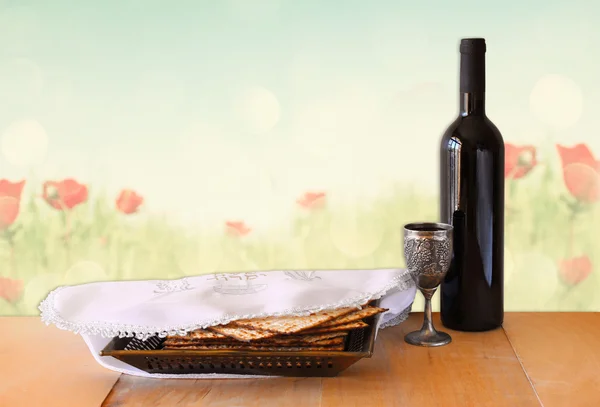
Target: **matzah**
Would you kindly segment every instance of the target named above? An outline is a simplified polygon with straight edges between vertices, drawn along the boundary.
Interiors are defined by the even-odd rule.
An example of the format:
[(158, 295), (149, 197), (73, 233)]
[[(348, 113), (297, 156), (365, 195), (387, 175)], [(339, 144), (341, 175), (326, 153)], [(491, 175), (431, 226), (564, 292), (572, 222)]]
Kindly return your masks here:
[(200, 339), (178, 338), (167, 338), (163, 343), (163, 345), (178, 344), (194, 343), (199, 344), (212, 344), (235, 343), (247, 343), (235, 339), (226, 337), (226, 339)]
[(316, 342), (321, 340), (339, 337), (343, 337), (347, 336), (348, 332), (334, 332), (330, 333), (326, 333), (314, 335), (305, 335), (297, 336), (297, 338), (302, 338), (302, 340), (310, 343), (312, 342)]
[(241, 320), (231, 322), (235, 326), (246, 327), (254, 330), (269, 331), (282, 334), (290, 334), (299, 332), (313, 328), (324, 323), (352, 312), (356, 308), (345, 308), (327, 311), (322, 311), (306, 316), (284, 316), (260, 318)]
[(347, 324), (327, 327), (322, 327), (320, 326), (305, 332), (308, 336), (308, 334), (314, 335), (312, 334), (330, 333), (342, 331), (347, 331), (355, 329), (359, 329), (368, 327), (368, 324), (362, 321), (358, 321)]
[(217, 332), (214, 332), (206, 330), (197, 330), (188, 334), (189, 337), (193, 339), (222, 339), (226, 338), (226, 336)]
[(361, 320), (386, 311), (388, 309), (382, 308), (369, 306), (360, 310), (355, 311), (320, 325), (318, 328), (325, 328), (327, 327), (341, 325)]
[[(329, 333), (310, 335), (281, 336), (251, 341), (250, 344), (305, 344), (318, 343), (321, 341), (339, 338), (342, 342), (347, 334), (346, 332), (334, 332)], [(195, 339), (187, 337), (169, 337), (164, 341), (163, 345), (167, 346), (172, 345), (199, 344), (228, 344), (230, 343), (237, 344), (241, 342), (232, 338), (222, 339)]]
[(261, 351), (292, 351), (290, 352), (299, 351), (344, 351), (344, 345), (328, 346), (292, 347), (282, 347), (254, 346), (248, 345), (244, 346), (236, 345), (215, 345), (213, 346), (188, 346), (166, 347), (163, 349), (168, 350), (238, 350)]
[(199, 329), (194, 331), (190, 332), (183, 336), (179, 335), (173, 335), (167, 337), (167, 341), (172, 340), (188, 340), (192, 339), (213, 340), (222, 340), (228, 337), (219, 333), (201, 329)]
[[(266, 346), (272, 345), (295, 346), (330, 346), (343, 344), (345, 340), (345, 337), (337, 337), (335, 338), (324, 339), (320, 340), (311, 342), (299, 341), (296, 340), (292, 341), (287, 340), (287, 338), (282, 338), (278, 342), (277, 340), (261, 342), (257, 342)], [(255, 341), (249, 345), (256, 345)]]
[(322, 311), (306, 316), (287, 316), (256, 318), (233, 321), (226, 325), (220, 325), (194, 331), (184, 336), (169, 336), (163, 343), (163, 349), (216, 350), (262, 350), (266, 351), (277, 350), (283, 351), (306, 350), (343, 350), (347, 336), (350, 330), (364, 328), (368, 326), (362, 319), (386, 311), (382, 308), (368, 306), (360, 310), (350, 307), (334, 310)]
[(238, 340), (247, 342), (253, 340), (268, 338), (277, 335), (277, 332), (267, 331), (266, 330), (250, 329), (240, 326), (232, 326), (229, 324), (225, 326), (216, 326), (208, 328), (212, 331), (219, 333), (225, 336), (233, 338)]
[(348, 332), (335, 332), (331, 333), (325, 333), (313, 335), (281, 335), (256, 341), (252, 341), (252, 343), (257, 342), (299, 342), (312, 343), (317, 342), (323, 340), (346, 336)]
[(225, 343), (221, 342), (208, 343), (204, 341), (192, 340), (175, 342), (177, 341), (164, 342), (164, 347), (198, 346), (216, 346), (220, 345), (235, 346), (264, 346), (268, 347), (279, 346), (288, 347), (292, 346), (296, 347), (313, 346), (331, 346), (344, 344), (345, 337), (336, 337), (338, 338), (325, 339), (318, 341), (310, 342), (294, 341), (289, 341), (286, 337), (279, 341), (261, 341), (249, 343), (237, 341), (233, 341)]

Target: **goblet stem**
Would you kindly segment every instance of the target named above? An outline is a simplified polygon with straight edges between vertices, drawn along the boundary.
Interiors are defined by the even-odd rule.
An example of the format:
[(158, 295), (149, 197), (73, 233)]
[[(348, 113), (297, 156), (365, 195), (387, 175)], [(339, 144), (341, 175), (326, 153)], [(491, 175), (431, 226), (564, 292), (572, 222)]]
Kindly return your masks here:
[(421, 288), (420, 290), (423, 295), (425, 300), (424, 309), (424, 319), (421, 331), (424, 335), (431, 336), (435, 335), (437, 332), (433, 325), (432, 318), (432, 309), (431, 300), (436, 291), (437, 288), (429, 289)]
[(405, 336), (405, 341), (411, 345), (426, 346), (441, 346), (449, 344), (451, 341), (451, 337), (447, 333), (438, 331), (433, 327), (432, 317), (431, 300), (437, 288), (429, 289), (419, 288), (425, 299), (424, 320), (421, 329), (410, 333)]

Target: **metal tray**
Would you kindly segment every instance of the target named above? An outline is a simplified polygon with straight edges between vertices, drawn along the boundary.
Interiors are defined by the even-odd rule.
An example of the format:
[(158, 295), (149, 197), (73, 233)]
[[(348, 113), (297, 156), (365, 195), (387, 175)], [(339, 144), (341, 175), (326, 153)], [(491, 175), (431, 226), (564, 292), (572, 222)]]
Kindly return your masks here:
[(144, 341), (134, 338), (113, 338), (101, 352), (101, 356), (112, 356), (125, 363), (151, 374), (205, 374), (210, 373), (248, 375), (269, 375), (299, 377), (334, 377), (362, 358), (369, 358), (373, 355), (376, 332), (375, 328), (381, 313), (365, 320), (369, 327), (350, 331), (346, 339), (344, 351), (304, 351), (298, 352), (218, 350), (162, 350), (164, 339), (155, 336)]

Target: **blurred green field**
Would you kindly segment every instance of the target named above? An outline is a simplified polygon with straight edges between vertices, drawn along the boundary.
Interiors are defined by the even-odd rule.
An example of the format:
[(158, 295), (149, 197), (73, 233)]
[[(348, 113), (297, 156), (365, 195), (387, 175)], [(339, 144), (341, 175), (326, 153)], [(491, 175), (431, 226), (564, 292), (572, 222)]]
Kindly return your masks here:
[[(299, 207), (297, 216), (281, 229), (258, 233), (253, 231), (245, 236), (232, 236), (223, 229), (195, 234), (170, 225), (166, 217), (148, 216), (143, 213), (129, 216), (117, 212), (108, 196), (96, 195), (92, 185), (88, 202), (71, 211), (70, 235), (66, 238), (65, 214), (52, 208), (39, 198), (23, 196), (21, 211), (12, 231), (16, 229), (12, 244), (5, 238), (0, 240), (0, 277), (23, 281), (23, 288), (17, 300), (10, 302), (0, 297), (0, 315), (33, 315), (38, 313), (37, 305), (56, 286), (105, 280), (140, 279), (167, 279), (215, 272), (284, 269), (330, 269), (400, 267), (404, 264), (401, 241), (401, 226), (411, 221), (437, 219), (437, 198), (419, 193), (409, 187), (398, 186), (386, 196), (361, 206), (331, 207), (308, 210)], [(600, 279), (596, 270), (577, 284), (568, 284), (561, 277), (558, 264), (563, 259), (587, 254), (595, 266), (600, 263), (596, 230), (600, 224), (600, 212), (597, 205), (587, 207), (573, 219), (564, 199), (568, 195), (555, 165), (541, 164), (526, 177), (507, 184), (505, 310), (581, 310), (600, 311)], [(419, 294), (413, 310), (420, 310), (422, 300)]]

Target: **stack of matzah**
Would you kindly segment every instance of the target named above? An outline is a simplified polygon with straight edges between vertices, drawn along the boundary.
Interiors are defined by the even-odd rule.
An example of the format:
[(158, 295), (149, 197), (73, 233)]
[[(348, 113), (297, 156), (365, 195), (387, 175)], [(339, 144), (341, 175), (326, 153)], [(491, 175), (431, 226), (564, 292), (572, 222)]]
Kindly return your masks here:
[(215, 326), (202, 330), (196, 330), (184, 336), (170, 336), (166, 338), (163, 349), (191, 349), (200, 350), (219, 349), (223, 350), (290, 351), (321, 351), (325, 350), (338, 351), (344, 350), (346, 338), (351, 330), (363, 328), (369, 326), (362, 320), (388, 310), (369, 305), (359, 310), (355, 308), (345, 308), (329, 311), (323, 311), (304, 316), (269, 317), (233, 321), (226, 325)]

